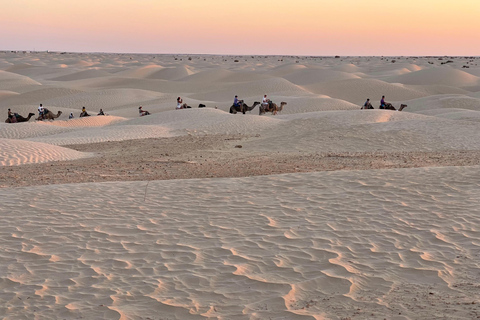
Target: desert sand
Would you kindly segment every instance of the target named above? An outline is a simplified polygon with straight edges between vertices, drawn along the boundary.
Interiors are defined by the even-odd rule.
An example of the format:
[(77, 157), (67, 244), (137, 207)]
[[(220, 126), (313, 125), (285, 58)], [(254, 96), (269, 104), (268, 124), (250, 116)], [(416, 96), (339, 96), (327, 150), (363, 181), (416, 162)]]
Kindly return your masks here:
[[(0, 113), (7, 119), (7, 108), (24, 116), (35, 112), (40, 103), (54, 113), (63, 112), (56, 120), (0, 124), (0, 249), (0, 317), (6, 319), (390, 319), (480, 319), (480, 59), (475, 57), (337, 57), (90, 54), (50, 52), (0, 52)], [(236, 94), (250, 106), (265, 94), (276, 103), (288, 102), (278, 115), (259, 115), (258, 107), (245, 114), (228, 112)], [(398, 109), (401, 103), (409, 105), (402, 112), (377, 109), (382, 95)], [(192, 108), (175, 110), (178, 95)], [(368, 97), (376, 110), (359, 110)], [(152, 115), (140, 117), (137, 109), (140, 105)], [(78, 118), (83, 105), (92, 116)], [(100, 108), (108, 115), (96, 116)]]

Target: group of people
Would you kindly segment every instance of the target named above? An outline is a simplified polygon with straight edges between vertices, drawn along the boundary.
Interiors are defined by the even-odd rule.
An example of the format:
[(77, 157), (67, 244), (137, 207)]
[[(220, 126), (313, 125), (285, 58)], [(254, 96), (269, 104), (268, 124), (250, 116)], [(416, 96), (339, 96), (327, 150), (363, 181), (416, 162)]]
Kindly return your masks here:
[[(90, 116), (86, 110), (85, 106), (81, 108), (83, 109), (82, 110), (79, 116), (80, 117), (86, 117)], [(100, 108), (99, 113), (96, 115), (105, 115), (105, 114), (102, 108)], [(74, 117), (74, 115), (72, 111), (69, 116), (69, 119), (73, 119)]]
[[(396, 109), (392, 104), (385, 101), (385, 96), (383, 95), (380, 101), (380, 104), (379, 109), (393, 110), (397, 110)], [(369, 97), (364, 104), (361, 109), (374, 109), (374, 108), (370, 102), (370, 101)], [(401, 103), (400, 109), (399, 107), (398, 111), (402, 111), (408, 105), (402, 104)]]
[[(262, 99), (262, 103), (261, 103), (264, 108), (268, 108), (269, 104), (270, 105), (271, 102), (270, 98), (269, 100), (267, 96), (266, 93)], [(235, 95), (233, 105), (236, 107), (240, 107), (241, 103), (243, 103), (243, 100), (239, 100), (237, 95)]]

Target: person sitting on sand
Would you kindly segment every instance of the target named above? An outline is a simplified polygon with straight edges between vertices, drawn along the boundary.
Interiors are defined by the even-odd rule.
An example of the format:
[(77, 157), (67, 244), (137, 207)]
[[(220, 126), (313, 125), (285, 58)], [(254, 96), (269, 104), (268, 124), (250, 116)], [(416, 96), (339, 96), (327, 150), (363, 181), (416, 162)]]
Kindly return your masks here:
[(8, 112), (8, 120), (9, 118), (11, 123), (16, 123), (17, 121), (16, 115), (18, 114), (11, 112), (11, 110), (9, 107)]
[(69, 116), (69, 119), (73, 119), (74, 117), (74, 115), (72, 111)]
[(178, 97), (177, 100), (177, 105), (176, 109), (183, 109), (188, 108), (187, 104), (182, 102), (184, 101), (180, 98), (182, 97)]
[(98, 114), (96, 115), (105, 115), (102, 108), (101, 108)]
[(361, 109), (374, 109), (370, 102), (370, 101), (369, 97), (364, 104)]
[(85, 117), (90, 116), (87, 112), (85, 106), (84, 108), (83, 106), (82, 111), (80, 115), (80, 117)]
[(139, 106), (139, 115), (141, 116), (150, 115), (150, 112), (142, 109), (142, 106)]

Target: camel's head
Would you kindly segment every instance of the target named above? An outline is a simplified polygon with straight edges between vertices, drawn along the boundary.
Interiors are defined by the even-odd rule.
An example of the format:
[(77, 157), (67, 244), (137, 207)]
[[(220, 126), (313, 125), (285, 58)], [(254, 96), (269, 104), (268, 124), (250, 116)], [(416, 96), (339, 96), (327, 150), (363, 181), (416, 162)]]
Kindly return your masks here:
[(261, 102), (255, 101), (253, 105), (254, 106), (261, 104), (259, 103)]
[(28, 116), (30, 117), (36, 115), (33, 113), (29, 113)]
[(58, 111), (58, 115), (59, 117), (62, 113), (62, 111)]
[(287, 102), (281, 102), (280, 105), (282, 106), (287, 105)]

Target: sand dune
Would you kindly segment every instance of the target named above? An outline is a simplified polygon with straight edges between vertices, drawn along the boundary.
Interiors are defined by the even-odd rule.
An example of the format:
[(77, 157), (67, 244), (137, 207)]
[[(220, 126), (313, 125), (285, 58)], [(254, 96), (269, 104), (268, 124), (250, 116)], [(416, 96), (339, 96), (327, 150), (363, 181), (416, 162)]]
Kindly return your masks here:
[[(68, 97), (76, 95), (82, 92), (82, 91), (69, 88), (65, 88), (49, 86), (42, 86), (36, 88), (33, 90), (19, 94), (6, 98), (0, 100), (0, 106), (30, 105), (38, 106), (38, 102), (45, 104), (46, 101), (60, 97)], [(36, 107), (35, 109), (30, 111), (35, 111)]]
[[(478, 310), (475, 302), (479, 295), (474, 280), (479, 269), (478, 257), (479, 167), (461, 168), (403, 169), (280, 175), (266, 177), (164, 181), (90, 184), (55, 185), (38, 188), (4, 189), (0, 191), (3, 200), (2, 227), (3, 260), (12, 270), (1, 282), (6, 309), (3, 314), (11, 318), (25, 316), (103, 318), (114, 319), (163, 317), (172, 319), (231, 318), (344, 319), (350, 317), (377, 319), (390, 318), (401, 319), (471, 318)], [(267, 198), (265, 190), (275, 190)], [(52, 207), (52, 197), (57, 205)]]
[(460, 87), (478, 84), (480, 79), (479, 77), (470, 74), (466, 72), (449, 67), (438, 67), (436, 68), (425, 69), (419, 71), (385, 79), (386, 81), (391, 82), (415, 85), (443, 85)]
[(1, 98), (0, 102), (4, 101), (7, 98), (18, 95), (18, 93), (13, 91), (3, 90), (1, 90), (0, 93), (0, 100)]
[(54, 161), (62, 161), (78, 159), (93, 156), (89, 154), (80, 152), (66, 148), (55, 146), (48, 144), (18, 140), (4, 139), (0, 139), (0, 166), (15, 166), (32, 163), (42, 163)]
[[(8, 108), (23, 115), (36, 111), (40, 103), (61, 116), (53, 121), (0, 124), (0, 195), (2, 199), (0, 233), (0, 317), (7, 319), (336, 319), (476, 319), (480, 314), (478, 301), (480, 224), (479, 215), (480, 75), (471, 58), (454, 57), (448, 65), (442, 65), (443, 57), (338, 57), (177, 55), (32, 52), (0, 52), (0, 111), (6, 120)], [(279, 115), (259, 115), (258, 105), (252, 112), (232, 114), (228, 111), (236, 94), (250, 105), (267, 94), (275, 103), (288, 102)], [(385, 110), (358, 110), (368, 97), (376, 109), (382, 95), (396, 106), (409, 104), (402, 112)], [(175, 111), (177, 96), (194, 108)], [(92, 117), (78, 118), (81, 107), (85, 106)], [(138, 105), (153, 114), (139, 117)], [(108, 116), (95, 116), (101, 107)], [(76, 118), (67, 120), (71, 111)], [(202, 102), (208, 108), (196, 108)]]
[(451, 108), (443, 108), (441, 109), (428, 109), (424, 111), (417, 111), (417, 113), (427, 115), (432, 115), (437, 117), (449, 119), (453, 120), (474, 121), (480, 121), (480, 111), (475, 111), (463, 109)]
[(45, 104), (59, 108), (65, 107), (79, 110), (84, 106), (93, 112), (97, 112), (101, 108), (109, 111), (132, 105), (140, 105), (147, 101), (158, 99), (163, 96), (162, 94), (145, 90), (133, 89), (106, 89), (104, 90), (97, 90), (93, 92), (80, 92), (66, 96), (45, 100)]
[[(369, 98), (373, 101), (378, 100), (379, 102), (383, 94), (386, 96), (388, 101), (397, 101), (408, 100), (428, 95), (426, 93), (405, 87), (401, 85), (392, 84), (382, 81), (374, 79), (352, 79), (350, 80), (344, 80), (321, 83), (302, 86), (306, 89), (312, 92), (320, 94), (324, 94), (334, 98), (340, 99), (360, 105), (364, 103), (367, 98)], [(378, 104), (373, 106), (377, 108)]]
[(110, 75), (111, 74), (103, 70), (93, 69), (89, 70), (86, 70), (63, 76), (50, 79), (50, 80), (55, 81), (69, 81), (83, 79), (88, 79), (98, 77), (102, 77)]
[(351, 73), (342, 72), (329, 70), (313, 69), (304, 69), (289, 74), (283, 77), (293, 83), (299, 85), (305, 85), (322, 82), (331, 81), (351, 79), (358, 79), (359, 77)]
[(2, 71), (0, 69), (0, 90), (8, 90), (17, 92), (21, 92), (21, 89), (28, 86), (40, 86), (40, 83), (28, 77), (22, 76), (14, 73)]
[(234, 82), (236, 83), (241, 82), (245, 82), (261, 80), (270, 78), (271, 77), (262, 73), (249, 72), (241, 71), (233, 71), (222, 69), (213, 69), (211, 70), (201, 71), (197, 73), (188, 76), (180, 79), (181, 81), (190, 82), (208, 82), (212, 83), (215, 82), (219, 83), (224, 82)]
[(151, 75), (163, 69), (163, 67), (158, 65), (146, 65), (148, 66), (143, 66), (139, 68), (128, 69), (126, 70), (115, 73), (116, 76), (128, 77), (144, 79)]
[(284, 79), (273, 78), (271, 79), (261, 80), (242, 83), (240, 87), (235, 83), (224, 84), (223, 87), (211, 92), (197, 93), (189, 95), (189, 97), (199, 100), (206, 100), (213, 101), (218, 100), (222, 101), (229, 100), (233, 101), (233, 96), (238, 95), (242, 98), (248, 98), (259, 99), (256, 101), (260, 101), (264, 94), (277, 95), (283, 95), (287, 94), (294, 95), (299, 95), (309, 93), (304, 89)]
[(178, 66), (180, 67), (170, 68), (164, 68), (154, 72), (150, 74), (145, 78), (149, 79), (173, 80), (177, 80), (185, 77), (192, 74), (193, 73), (189, 67), (185, 66)]
[(433, 109), (439, 109), (448, 108), (446, 109), (456, 108), (472, 110), (476, 111), (480, 111), (480, 97), (478, 98), (462, 95), (435, 95), (431, 96), (407, 101), (406, 102), (409, 106), (409, 112), (416, 112)]

